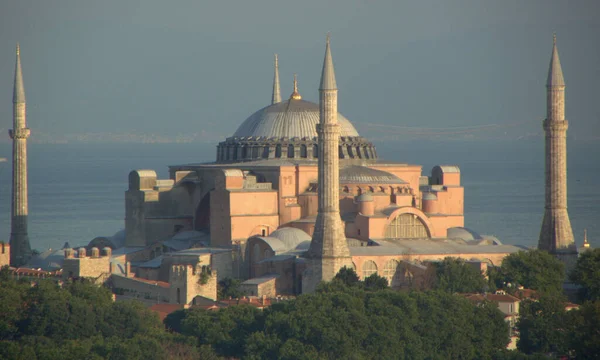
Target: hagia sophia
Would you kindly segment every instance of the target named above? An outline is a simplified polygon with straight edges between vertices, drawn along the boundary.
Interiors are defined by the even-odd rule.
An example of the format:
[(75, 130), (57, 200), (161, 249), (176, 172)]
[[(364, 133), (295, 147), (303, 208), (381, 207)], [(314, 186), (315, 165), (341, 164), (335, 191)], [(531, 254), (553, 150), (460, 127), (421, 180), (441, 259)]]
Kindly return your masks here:
[[(525, 249), (514, 245), (504, 245), (494, 236), (482, 235), (464, 226), (464, 188), (461, 186), (461, 172), (456, 164), (441, 164), (430, 170), (407, 162), (379, 159), (375, 145), (361, 136), (348, 118), (337, 112), (338, 92), (329, 37), (326, 46), (319, 88), (319, 104), (303, 100), (294, 77), (294, 92), (284, 100), (280, 91), (278, 56), (275, 56), (273, 86), (270, 104), (248, 116), (231, 136), (217, 144), (215, 162), (169, 165), (169, 179), (158, 179), (154, 170), (141, 169), (129, 172), (128, 189), (125, 191), (125, 229), (110, 237), (95, 237), (87, 246), (44, 253), (30, 260), (28, 266), (62, 271), (62, 277), (89, 277), (110, 285), (115, 293), (186, 305), (205, 298), (215, 300), (217, 282), (225, 278), (242, 279), (242, 287), (250, 296), (291, 296), (314, 291), (319, 282), (331, 280), (342, 267), (352, 267), (361, 279), (376, 273), (386, 278), (392, 288), (412, 285), (415, 274), (424, 272), (428, 262), (438, 261), (446, 257), (458, 257), (483, 270), (488, 266), (498, 266), (506, 255)], [(551, 189), (566, 184), (566, 125), (564, 125), (564, 85), (555, 42), (548, 76), (548, 118), (544, 126), (546, 130), (546, 213), (539, 246), (563, 257), (578, 256), (566, 210), (566, 186), (563, 197)], [(28, 258), (29, 244), (25, 225), (17, 222), (11, 234), (12, 266), (19, 266)], [(19, 55), (17, 54), (15, 117), (15, 134), (30, 135), (25, 125), (24, 100)], [(24, 190), (26, 200), (26, 180), (17, 176), (12, 186)], [(23, 191), (13, 196), (13, 204), (23, 196)], [(565, 235), (551, 229), (559, 225)]]

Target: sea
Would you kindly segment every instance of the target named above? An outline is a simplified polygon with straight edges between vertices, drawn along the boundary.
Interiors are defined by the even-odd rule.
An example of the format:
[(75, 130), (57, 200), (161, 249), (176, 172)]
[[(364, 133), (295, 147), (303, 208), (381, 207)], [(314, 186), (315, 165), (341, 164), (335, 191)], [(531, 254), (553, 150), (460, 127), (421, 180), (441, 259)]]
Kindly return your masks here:
[[(213, 161), (216, 154), (216, 144), (204, 143), (132, 144), (34, 144), (28, 146), (29, 167), (29, 235), (32, 247), (37, 250), (60, 249), (66, 241), (72, 246), (84, 245), (97, 236), (109, 236), (124, 228), (124, 193), (127, 188), (128, 173), (134, 169), (154, 169), (161, 178), (168, 178), (168, 165), (206, 162)], [(465, 226), (481, 234), (494, 235), (506, 244), (516, 244), (532, 247), (537, 245), (544, 207), (544, 159), (543, 138), (518, 141), (442, 141), (428, 140), (400, 141), (377, 143), (379, 158), (423, 165), (423, 174), (429, 174), (433, 166), (440, 164), (458, 165), (461, 169), (461, 180), (465, 190)], [(570, 217), (577, 245), (582, 245), (584, 228), (592, 247), (600, 247), (600, 186), (596, 180), (600, 178), (600, 144), (596, 142), (580, 143), (570, 140), (568, 151), (568, 201)], [(1, 143), (0, 156), (8, 160), (0, 163), (0, 240), (8, 241), (10, 233), (11, 177), (11, 143)]]

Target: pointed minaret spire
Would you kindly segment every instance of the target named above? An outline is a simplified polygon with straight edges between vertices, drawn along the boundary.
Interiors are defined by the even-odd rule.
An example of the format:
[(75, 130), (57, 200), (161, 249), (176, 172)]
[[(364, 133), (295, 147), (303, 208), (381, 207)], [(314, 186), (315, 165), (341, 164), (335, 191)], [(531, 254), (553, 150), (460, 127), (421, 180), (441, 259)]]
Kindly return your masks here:
[(321, 78), (320, 86), (320, 90), (332, 90), (337, 89), (337, 86), (335, 76), (334, 68), (332, 59), (330, 47), (330, 36), (331, 35), (327, 34), (326, 43), (326, 49)]
[(278, 60), (278, 56), (276, 53), (274, 56), (274, 78), (273, 83), (272, 100), (272, 104), (275, 104), (281, 102), (280, 84), (279, 77)]
[(320, 110), (319, 121), (317, 125), (318, 141), (318, 211), (311, 243), (309, 249), (305, 255), (308, 261), (307, 270), (303, 276), (302, 293), (312, 292), (321, 281), (331, 281), (342, 267), (352, 267), (352, 262), (345, 234), (345, 226), (340, 216), (339, 199), (339, 154), (340, 124), (338, 123), (337, 96), (338, 91), (336, 85), (328, 35), (325, 55), (319, 92), (320, 96), (319, 106)]
[(26, 125), (26, 107), (20, 56), (20, 49), (17, 43), (15, 71), (13, 94), (13, 129), (9, 130), (9, 135), (13, 141), (12, 174), (12, 189), (11, 224), (10, 245), (11, 249), (10, 262), (11, 266), (18, 267), (26, 264), (31, 255), (31, 249), (29, 241), (27, 228), (28, 208), (27, 165), (27, 139), (30, 135), (30, 131)]
[(13, 103), (26, 103), (25, 97), (25, 93), (24, 89), (22, 72), (20, 56), (20, 47), (17, 42), (16, 49), (16, 54), (15, 71), (14, 78), (13, 99)]
[(547, 80), (547, 86), (565, 86), (565, 84), (562, 70), (556, 43), (556, 33), (553, 36), (553, 46)]
[(573, 233), (567, 209), (567, 154), (566, 135), (569, 124), (565, 117), (565, 84), (556, 45), (556, 38), (554, 35), (553, 46), (546, 87), (547, 99), (547, 115), (543, 123), (545, 134), (545, 204), (544, 215), (538, 244), (538, 248), (549, 252), (564, 262), (568, 271), (573, 267), (577, 257), (577, 249), (575, 245)]
[(293, 92), (290, 97), (290, 99), (298, 100), (302, 99), (302, 98), (298, 91), (297, 74), (294, 74), (293, 87)]

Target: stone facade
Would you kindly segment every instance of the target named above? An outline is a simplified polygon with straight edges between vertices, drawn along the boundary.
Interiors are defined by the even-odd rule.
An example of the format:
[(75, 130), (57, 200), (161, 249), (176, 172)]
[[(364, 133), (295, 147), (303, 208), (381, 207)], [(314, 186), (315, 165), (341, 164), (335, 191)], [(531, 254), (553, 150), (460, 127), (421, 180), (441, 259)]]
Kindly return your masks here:
[(10, 264), (10, 244), (2, 241), (0, 241), (0, 267), (7, 266), (11, 265)]
[(110, 276), (111, 272), (111, 250), (108, 248), (104, 249), (102, 253), (96, 248), (92, 248), (91, 251), (90, 256), (87, 256), (87, 252), (85, 248), (79, 248), (76, 254), (73, 249), (65, 249), (65, 258), (63, 264), (63, 278), (78, 278), (82, 277), (96, 279)]
[(217, 300), (217, 275), (216, 271), (212, 271), (209, 266), (195, 265), (172, 265), (169, 280), (170, 289), (169, 302), (175, 304), (190, 304), (196, 296), (201, 296), (213, 300)]

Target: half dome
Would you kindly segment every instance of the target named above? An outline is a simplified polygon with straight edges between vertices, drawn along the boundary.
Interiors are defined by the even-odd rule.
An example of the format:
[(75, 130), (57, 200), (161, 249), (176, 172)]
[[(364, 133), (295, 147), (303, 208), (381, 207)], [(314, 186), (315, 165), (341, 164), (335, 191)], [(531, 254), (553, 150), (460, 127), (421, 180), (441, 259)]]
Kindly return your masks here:
[[(235, 137), (263, 137), (270, 138), (274, 137), (281, 138), (313, 138), (317, 137), (316, 126), (319, 121), (319, 105), (311, 102), (299, 99), (289, 99), (284, 101), (264, 107), (253, 114), (242, 123), (233, 135)], [(338, 122), (341, 127), (341, 137), (358, 137), (359, 135), (357, 131), (347, 118), (338, 113)]]

